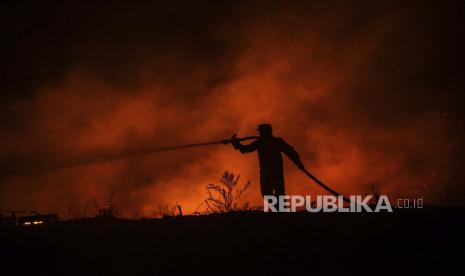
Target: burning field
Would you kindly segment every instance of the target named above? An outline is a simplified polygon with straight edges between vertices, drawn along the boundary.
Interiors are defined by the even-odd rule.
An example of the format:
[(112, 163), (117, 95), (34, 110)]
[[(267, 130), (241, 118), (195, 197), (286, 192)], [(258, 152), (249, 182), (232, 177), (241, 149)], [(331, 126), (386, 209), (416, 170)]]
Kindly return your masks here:
[[(0, 87), (0, 234), (2, 271), (23, 275), (37, 269), (37, 274), (142, 274), (193, 271), (226, 274), (306, 273), (333, 274), (349, 272), (364, 274), (415, 274), (430, 272), (464, 274), (463, 207), (465, 195), (465, 154), (464, 3), (460, 1), (236, 1), (213, 1), (69, 2), (36, 1), (32, 3), (13, 1), (4, 4), (0, 13), (2, 37)], [(258, 211), (263, 203), (257, 154), (240, 154), (229, 143), (179, 149), (179, 146), (227, 140), (235, 133), (239, 137), (256, 136), (257, 124), (271, 123), (274, 134), (293, 146), (309, 171), (342, 195), (386, 194), (394, 204), (399, 199), (421, 199), (426, 208), (374, 214), (266, 214)], [(224, 171), (233, 172), (243, 189), (238, 208), (211, 209), (215, 202), (210, 195)], [(284, 173), (287, 194), (300, 196), (328, 194), (285, 158)]]
[[(463, 204), (464, 126), (463, 31), (463, 2), (378, 3), (294, 2), (229, 2), (213, 3), (198, 1), (177, 6), (165, 2), (130, 4), (7, 4), (2, 15), (3, 25), (0, 147), (0, 208), (59, 213), (66, 218), (70, 210), (82, 209), (91, 200), (103, 200), (112, 193), (122, 216), (132, 218), (148, 215), (161, 204), (179, 204), (189, 214), (206, 198), (204, 186), (213, 182), (227, 169), (253, 183), (244, 199), (254, 205), (261, 205), (258, 183), (258, 167), (255, 154), (240, 155), (229, 146), (216, 146), (126, 158), (110, 162), (35, 173), (38, 168), (49, 167), (73, 158), (94, 157), (112, 152), (204, 142), (229, 138), (234, 132), (240, 136), (254, 135), (257, 123), (270, 122), (276, 133), (295, 147), (308, 168), (336, 190), (344, 194), (366, 194), (374, 185), (392, 198), (423, 197), (428, 205), (459, 205)], [(287, 161), (285, 170), (287, 192), (291, 194), (324, 194)]]

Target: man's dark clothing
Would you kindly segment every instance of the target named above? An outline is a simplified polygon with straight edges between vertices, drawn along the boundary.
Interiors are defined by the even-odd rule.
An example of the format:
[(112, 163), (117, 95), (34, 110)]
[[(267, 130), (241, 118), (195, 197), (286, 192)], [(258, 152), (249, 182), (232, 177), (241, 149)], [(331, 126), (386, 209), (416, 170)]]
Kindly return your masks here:
[(248, 145), (243, 145), (238, 142), (232, 142), (234, 148), (240, 150), (241, 153), (246, 153), (258, 151), (260, 170), (260, 186), (262, 195), (273, 195), (277, 196), (285, 194), (283, 167), (283, 161), (281, 152), (285, 153), (299, 168), (303, 168), (303, 165), (298, 154), (293, 147), (280, 138), (272, 136), (262, 137)]

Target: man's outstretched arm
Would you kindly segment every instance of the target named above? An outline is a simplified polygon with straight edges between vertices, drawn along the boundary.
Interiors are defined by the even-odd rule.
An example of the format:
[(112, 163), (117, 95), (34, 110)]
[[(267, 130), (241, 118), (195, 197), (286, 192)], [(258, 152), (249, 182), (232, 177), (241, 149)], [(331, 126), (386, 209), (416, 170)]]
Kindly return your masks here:
[(301, 160), (299, 155), (295, 149), (290, 145), (280, 138), (279, 138), (281, 150), (287, 155), (289, 159), (291, 159), (298, 168), (302, 170), (305, 170), (305, 167)]
[(231, 142), (234, 148), (234, 149), (238, 150), (242, 153), (249, 153), (254, 151), (257, 150), (257, 142), (255, 141), (247, 145), (243, 145), (235, 139), (236, 139), (236, 135), (233, 135), (231, 138), (232, 142)]

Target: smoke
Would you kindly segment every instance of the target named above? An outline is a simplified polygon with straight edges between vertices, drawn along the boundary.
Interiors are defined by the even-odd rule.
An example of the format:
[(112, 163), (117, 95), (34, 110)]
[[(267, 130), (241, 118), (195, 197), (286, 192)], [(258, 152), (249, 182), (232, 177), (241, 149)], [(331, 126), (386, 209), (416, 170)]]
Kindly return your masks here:
[[(25, 41), (10, 37), (7, 44), (22, 58), (13, 62), (15, 66), (3, 85), (0, 165), (3, 171), (32, 169), (83, 155), (96, 156), (119, 149), (127, 150), (178, 145), (224, 139), (236, 132), (239, 136), (252, 135), (258, 123), (269, 122), (274, 126), (274, 132), (295, 147), (310, 170), (335, 190), (347, 195), (369, 193), (373, 184), (392, 198), (422, 196), (426, 204), (461, 204), (463, 197), (461, 184), (464, 155), (463, 140), (464, 114), (459, 99), (463, 99), (463, 81), (457, 71), (460, 50), (464, 44), (453, 25), (462, 19), (455, 10), (455, 3), (415, 5), (361, 3), (356, 6), (338, 3), (264, 2), (201, 3), (182, 8), (166, 3), (88, 8), (83, 4), (63, 15), (66, 5), (50, 10), (29, 11), (32, 15), (28, 22), (42, 23), (32, 30), (25, 29)], [(116, 204), (125, 216), (147, 215), (164, 202), (181, 204), (187, 212), (192, 212), (206, 198), (205, 185), (216, 181), (225, 169), (240, 173), (242, 181), (252, 180), (252, 188), (243, 196), (253, 204), (260, 204), (257, 154), (241, 155), (229, 146), (216, 146), (132, 157), (105, 163), (63, 169), (43, 174), (25, 175), (2, 173), (0, 180), (0, 207), (11, 209), (31, 208), (42, 212), (58, 212), (65, 216), (68, 208), (77, 208), (94, 198), (101, 199), (114, 191)], [(324, 193), (286, 160), (285, 174), (288, 194)], [(8, 18), (15, 24), (10, 33), (26, 26), (13, 12), (18, 6), (10, 6)]]

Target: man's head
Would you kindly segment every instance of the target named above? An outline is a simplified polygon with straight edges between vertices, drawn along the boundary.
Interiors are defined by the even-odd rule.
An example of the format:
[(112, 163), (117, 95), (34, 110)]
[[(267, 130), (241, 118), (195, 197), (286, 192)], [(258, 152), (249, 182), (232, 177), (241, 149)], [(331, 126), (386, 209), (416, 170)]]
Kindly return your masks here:
[(262, 137), (272, 136), (272, 126), (269, 124), (266, 123), (258, 125), (257, 130)]

